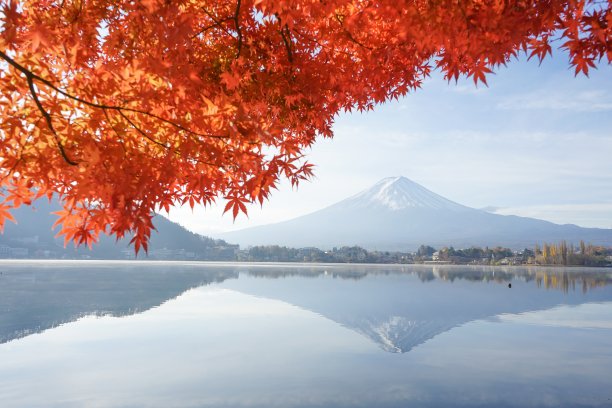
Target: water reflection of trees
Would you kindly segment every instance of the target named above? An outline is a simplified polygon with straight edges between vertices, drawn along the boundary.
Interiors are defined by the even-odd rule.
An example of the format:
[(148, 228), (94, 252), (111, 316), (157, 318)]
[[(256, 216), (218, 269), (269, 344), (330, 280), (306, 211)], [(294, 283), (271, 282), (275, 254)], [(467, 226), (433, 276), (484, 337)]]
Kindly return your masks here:
[(583, 293), (595, 288), (606, 286), (612, 282), (612, 277), (608, 274), (598, 274), (584, 273), (579, 275), (566, 273), (558, 274), (548, 274), (539, 272), (541, 273), (536, 273), (536, 282), (539, 287), (543, 287), (547, 289), (560, 289), (567, 293), (571, 290), (575, 291), (577, 287), (580, 287)]
[(584, 293), (592, 289), (612, 284), (612, 271), (600, 271), (558, 270), (550, 269), (546, 270), (518, 269), (511, 270), (509, 269), (493, 268), (466, 270), (457, 271), (450, 268), (433, 267), (431, 271), (417, 271), (416, 273), (423, 282), (429, 281), (436, 278), (451, 282), (457, 279), (472, 281), (493, 282), (504, 284), (510, 283), (513, 280), (520, 280), (526, 282), (535, 282), (538, 288), (562, 290), (565, 293), (579, 289)]
[(535, 283), (540, 288), (560, 290), (566, 292), (580, 290), (584, 293), (592, 289), (612, 284), (612, 271), (591, 269), (584, 271), (573, 269), (558, 269), (520, 268), (512, 267), (508, 268), (492, 267), (463, 267), (439, 265), (431, 266), (404, 266), (400, 267), (378, 266), (332, 266), (302, 267), (247, 268), (248, 274), (255, 277), (268, 278), (283, 278), (297, 276), (315, 278), (327, 277), (332, 278), (358, 280), (371, 276), (399, 274), (407, 274), (416, 275), (422, 283), (439, 280), (451, 283), (457, 280), (477, 282), (507, 284), (515, 280)]
[(342, 265), (329, 265), (307, 266), (298, 265), (285, 266), (267, 265), (268, 267), (261, 267), (259, 264), (241, 269), (242, 272), (247, 272), (250, 276), (262, 278), (287, 278), (297, 276), (308, 278), (318, 278), (325, 277), (342, 279), (359, 280), (371, 275), (381, 276), (382, 275), (405, 274), (413, 273), (414, 269), (408, 266), (402, 266), (358, 265), (354, 266)]

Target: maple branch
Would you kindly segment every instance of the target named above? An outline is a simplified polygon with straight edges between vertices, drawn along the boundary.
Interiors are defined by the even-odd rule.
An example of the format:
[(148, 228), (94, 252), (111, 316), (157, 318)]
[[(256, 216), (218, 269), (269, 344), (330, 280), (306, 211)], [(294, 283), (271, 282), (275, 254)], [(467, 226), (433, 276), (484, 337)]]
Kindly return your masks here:
[(125, 119), (136, 131), (148, 140), (155, 144), (156, 144), (166, 149), (170, 149), (170, 147), (165, 144), (154, 139), (148, 135), (139, 127), (128, 117), (121, 111), (118, 111), (119, 115)]
[[(148, 140), (157, 145), (161, 146), (167, 150), (171, 150), (171, 146), (158, 141), (154, 139), (148, 135), (129, 118), (123, 112), (119, 111), (119, 115), (125, 119), (136, 131)], [(225, 168), (223, 167), (210, 162), (197, 159), (191, 159), (197, 162), (208, 165), (212, 167), (218, 167)], [(177, 149), (173, 149), (172, 152), (178, 156), (181, 156), (181, 152)], [(111, 126), (117, 135), (117, 132), (111, 124)], [(110, 119), (107, 115), (107, 119), (110, 124)], [(106, 110), (105, 113), (106, 116)]]
[(227, 34), (232, 37), (235, 37), (232, 33), (223, 26), (223, 23), (230, 20), (234, 22), (237, 38), (238, 43), (237, 46), (237, 51), (236, 58), (240, 57), (243, 41), (243, 36), (242, 32), (240, 28), (239, 17), (241, 5), (241, 0), (237, 0), (237, 3), (235, 11), (233, 15), (222, 20), (217, 19), (213, 14), (203, 7), (202, 9), (214, 23), (206, 27), (192, 37), (192, 39), (196, 37), (204, 32), (209, 29), (216, 26), (223, 30)]
[(107, 111), (105, 110), (103, 110), (103, 112), (108, 123), (115, 134), (117, 136), (119, 143), (121, 146), (124, 152), (124, 154), (127, 154), (127, 152), (124, 144), (122, 140), (121, 141), (122, 138), (117, 131), (109, 116)]
[(238, 42), (237, 48), (238, 47), (236, 58), (238, 58), (240, 55), (242, 47), (243, 38), (242, 33), (240, 29), (239, 19), (239, 15), (241, 3), (241, 0), (237, 0), (237, 3), (235, 13), (233, 19), (235, 24), (235, 28), (238, 36), (237, 40)]
[(305, 34), (294, 28), (294, 33), (306, 40), (313, 43), (317, 46), (323, 51), (325, 51), (327, 62), (331, 59), (330, 55), (330, 51), (333, 53), (338, 53), (346, 55), (352, 58), (354, 55), (344, 50), (331, 47), (322, 44), (315, 39)]
[[(3, 171), (6, 171), (6, 174), (0, 178), (0, 182), (4, 182), (10, 175), (14, 173), (18, 165), (23, 161), (23, 157), (21, 153), (21, 151), (19, 156), (20, 157), (16, 160), (14, 165), (9, 169), (4, 168)], [(4, 189), (4, 188), (5, 187), (1, 188)]]
[(223, 19), (225, 20), (218, 21), (207, 12), (204, 10), (209, 16), (213, 21), (213, 24), (211, 24), (203, 28), (197, 33), (191, 37), (192, 40), (210, 29), (214, 27), (218, 27), (227, 33), (227, 31), (222, 25), (222, 23), (233, 19), (230, 17)]
[(48, 127), (52, 133), (61, 155), (66, 162), (71, 165), (74, 166), (78, 165), (78, 163), (71, 160), (67, 155), (56, 131), (53, 126), (52, 119), (50, 115), (44, 108), (36, 92), (33, 81), (32, 76), (26, 76), (30, 92), (32, 96), (37, 107), (43, 116), (46, 122)]
[(283, 30), (281, 30), (281, 35), (287, 51), (288, 59), (290, 63), (293, 63), (293, 54), (291, 48), (290, 39), (291, 37), (289, 29), (286, 25), (284, 28), (287, 32), (287, 37), (288, 35), (289, 39), (285, 37)]
[(89, 101), (73, 95), (56, 86), (48, 80), (37, 75), (18, 63), (0, 50), (0, 56), (12, 66), (25, 75), (29, 82), (35, 80), (49, 87), (65, 97), (94, 108), (129, 112), (141, 114), (153, 118), (176, 128), (182, 131), (198, 136), (208, 138), (226, 139), (230, 137), (223, 135), (204, 134), (193, 131), (175, 122), (171, 121), (153, 113), (137, 109), (112, 105), (101, 104)]
[[(72, 19), (70, 22), (70, 23), (74, 23), (80, 16), (82, 13), (83, 9), (83, 5), (84, 1), (80, 1), (78, 10), (76, 14)], [(62, 0), (61, 4), (60, 2), (60, 9), (63, 9), (65, 5), (65, 0)]]
[(199, 31), (190, 38), (192, 40), (196, 38), (210, 29), (214, 27), (220, 26), (216, 22), (207, 26), (206, 26)]
[(9, 57), (4, 52), (0, 51), (0, 56), (25, 75), (31, 95), (37, 107), (43, 116), (49, 129), (52, 133), (61, 155), (64, 160), (73, 167), (79, 164), (68, 157), (56, 131), (53, 126), (52, 119), (50, 115), (43, 106), (37, 94), (33, 81), (39, 77), (17, 63)]
[[(281, 27), (280, 32), (280, 33), (284, 43), (287, 53), (289, 63), (293, 63), (293, 58), (290, 41), (291, 37), (291, 35), (288, 27), (286, 23), (283, 27), (282, 22), (280, 17), (277, 13), (276, 16)], [(287, 30), (287, 36), (290, 38), (286, 38), (284, 30)]]
[(216, 25), (224, 31), (229, 35), (231, 36), (231, 33), (221, 24), (224, 22), (232, 19), (232, 17), (229, 17), (224, 19), (220, 21), (211, 13), (205, 8), (202, 8), (202, 9)]
[(347, 35), (350, 40), (356, 44), (373, 52), (374, 48), (366, 46), (359, 41), (355, 39), (351, 32), (346, 28), (345, 29), (343, 21), (345, 21), (344, 20), (339, 14), (335, 14), (335, 18), (340, 24), (343, 30)]

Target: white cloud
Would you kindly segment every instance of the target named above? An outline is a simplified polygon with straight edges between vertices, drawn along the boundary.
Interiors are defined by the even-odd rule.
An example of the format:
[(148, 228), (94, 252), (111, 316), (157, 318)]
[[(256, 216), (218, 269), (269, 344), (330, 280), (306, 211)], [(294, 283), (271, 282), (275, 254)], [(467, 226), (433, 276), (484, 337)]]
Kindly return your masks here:
[(497, 109), (508, 110), (563, 110), (579, 112), (600, 112), (612, 110), (612, 95), (608, 92), (602, 90), (568, 91), (564, 92), (560, 91), (539, 90), (531, 93), (515, 95), (506, 98), (497, 104)]

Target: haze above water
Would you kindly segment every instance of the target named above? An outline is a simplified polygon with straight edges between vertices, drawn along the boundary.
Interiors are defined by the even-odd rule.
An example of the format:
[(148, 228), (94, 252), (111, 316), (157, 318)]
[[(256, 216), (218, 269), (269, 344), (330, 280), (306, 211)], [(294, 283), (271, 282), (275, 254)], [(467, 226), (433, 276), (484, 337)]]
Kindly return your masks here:
[(89, 262), (58, 262), (47, 266), (31, 262), (0, 262), (0, 407), (281, 407), (445, 407), (492, 406), (515, 407), (611, 407), (612, 403), (612, 269), (483, 268), (439, 266), (276, 265)]

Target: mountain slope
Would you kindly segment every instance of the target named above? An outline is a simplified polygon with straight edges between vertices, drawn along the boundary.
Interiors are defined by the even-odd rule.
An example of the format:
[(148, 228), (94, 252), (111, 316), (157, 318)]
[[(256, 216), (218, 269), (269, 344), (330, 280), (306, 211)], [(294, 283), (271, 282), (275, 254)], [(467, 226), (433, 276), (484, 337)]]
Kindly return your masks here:
[(297, 247), (314, 246), (324, 248), (348, 245), (359, 245), (369, 249), (390, 250), (414, 250), (420, 245), (467, 247), (474, 245), (481, 246), (503, 246), (513, 248), (530, 247), (537, 242), (566, 240), (574, 242), (582, 239), (597, 244), (612, 245), (612, 230), (584, 228), (573, 225), (558, 225), (546, 221), (514, 216), (503, 216), (467, 207), (449, 200), (404, 177), (393, 177), (382, 180), (369, 189), (326, 208), (307, 215), (283, 222), (231, 232), (219, 235), (224, 239), (244, 245), (263, 245), (276, 244)]
[[(71, 242), (64, 248), (63, 239), (55, 237), (58, 227), (54, 231), (52, 227), (57, 218), (52, 213), (61, 209), (60, 205), (55, 201), (48, 201), (41, 199), (32, 206), (24, 206), (12, 211), (13, 216), (17, 220), (17, 224), (6, 222), (4, 233), (0, 235), (0, 245), (12, 248), (24, 248), (28, 250), (27, 257), (58, 258), (79, 258), (84, 257), (98, 259), (122, 259), (133, 255), (133, 249), (129, 244), (129, 238), (117, 241), (113, 237), (101, 236), (99, 243), (93, 245), (92, 251), (85, 247), (74, 248)], [(189, 259), (224, 260), (235, 260), (234, 251), (237, 247), (220, 240), (216, 240), (193, 233), (160, 215), (156, 215), (153, 219), (153, 223), (157, 231), (152, 232), (149, 248), (149, 258), (156, 259), (182, 259), (182, 254), (190, 252)], [(138, 258), (147, 258), (146, 254), (141, 254)]]

